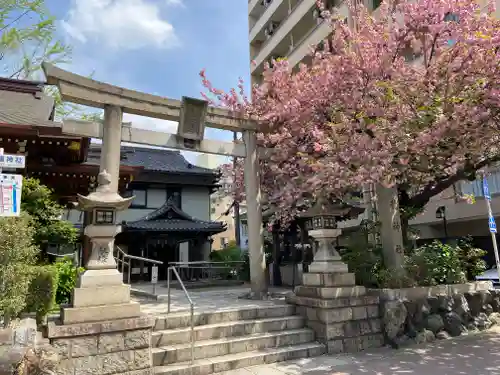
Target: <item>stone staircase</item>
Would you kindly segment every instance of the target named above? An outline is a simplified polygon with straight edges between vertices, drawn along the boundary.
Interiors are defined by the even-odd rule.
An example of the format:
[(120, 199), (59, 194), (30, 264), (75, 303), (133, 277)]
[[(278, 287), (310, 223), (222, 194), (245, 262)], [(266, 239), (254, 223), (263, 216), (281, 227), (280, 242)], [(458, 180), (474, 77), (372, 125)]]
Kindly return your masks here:
[(189, 312), (175, 313), (157, 318), (152, 338), (154, 373), (158, 375), (206, 375), (244, 367), (322, 355), (325, 351), (325, 345), (315, 342), (314, 331), (305, 327), (304, 317), (295, 315), (295, 306), (284, 304), (241, 308), (237, 310), (204, 313), (194, 312), (194, 333), (195, 337), (194, 350), (195, 363), (191, 367), (191, 329)]

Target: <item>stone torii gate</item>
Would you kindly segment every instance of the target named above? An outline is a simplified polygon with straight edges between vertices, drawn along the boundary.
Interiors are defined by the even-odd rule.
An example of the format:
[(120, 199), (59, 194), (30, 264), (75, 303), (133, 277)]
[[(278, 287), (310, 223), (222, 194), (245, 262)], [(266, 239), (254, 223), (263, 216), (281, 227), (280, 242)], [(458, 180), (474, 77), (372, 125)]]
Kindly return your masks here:
[[(118, 181), (120, 162), (120, 142), (127, 142), (221, 155), (245, 158), (244, 168), (247, 205), (251, 288), (253, 298), (262, 298), (267, 292), (265, 258), (263, 248), (263, 236), (259, 174), (258, 151), (256, 139), (256, 123), (241, 118), (225, 109), (209, 106), (205, 100), (183, 97), (181, 101), (135, 91), (96, 81), (58, 68), (44, 62), (43, 67), (48, 84), (57, 85), (63, 100), (74, 103), (104, 109), (104, 124), (73, 120), (64, 120), (62, 127), (64, 133), (95, 138), (102, 138), (102, 148), (100, 164), (100, 187), (107, 195), (93, 193), (87, 197), (79, 197), (80, 209), (94, 211), (92, 224), (86, 232), (92, 241), (92, 254), (86, 271), (82, 277), (103, 274), (109, 275), (116, 266), (112, 254), (103, 254), (102, 236), (109, 238), (108, 251), (113, 248), (114, 236), (122, 229), (113, 221), (108, 223), (112, 228), (108, 235), (103, 233), (95, 219), (106, 214), (101, 212), (103, 207), (113, 207), (117, 210), (126, 209), (130, 203), (125, 202), (118, 194)], [(177, 134), (173, 134), (134, 128), (121, 122), (123, 113), (127, 113), (179, 122)], [(204, 126), (242, 133), (244, 143), (240, 144), (204, 139)], [(96, 225), (98, 230), (92, 230)]]

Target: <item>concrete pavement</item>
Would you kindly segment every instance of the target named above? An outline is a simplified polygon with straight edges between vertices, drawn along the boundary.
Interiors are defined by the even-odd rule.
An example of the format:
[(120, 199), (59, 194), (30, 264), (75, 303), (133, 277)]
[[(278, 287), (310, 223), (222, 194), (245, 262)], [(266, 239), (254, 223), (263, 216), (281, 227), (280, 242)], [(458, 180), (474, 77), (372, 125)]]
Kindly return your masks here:
[(374, 351), (360, 353), (353, 355), (337, 355), (320, 357), (245, 368), (218, 374), (219, 375), (299, 375), (303, 374), (312, 375), (473, 375), (500, 375), (500, 326), (489, 331), (438, 342), (429, 345), (419, 346), (398, 350), (394, 350), (385, 348)]

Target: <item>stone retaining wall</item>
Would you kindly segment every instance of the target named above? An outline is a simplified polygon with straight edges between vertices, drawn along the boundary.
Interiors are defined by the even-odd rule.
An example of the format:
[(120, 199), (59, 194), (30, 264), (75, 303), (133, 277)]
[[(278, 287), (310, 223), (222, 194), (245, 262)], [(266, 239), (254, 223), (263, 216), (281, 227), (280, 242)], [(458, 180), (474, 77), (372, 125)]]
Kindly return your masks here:
[(386, 342), (390, 345), (397, 348), (408, 344), (430, 342), (436, 339), (443, 339), (488, 329), (495, 324), (500, 324), (500, 290), (493, 290), (490, 282), (480, 282), (467, 284), (444, 286), (429, 288), (417, 288), (394, 290), (383, 289), (376, 291), (371, 289), (370, 293), (380, 295), (382, 320)]
[(86, 374), (101, 375), (119, 374), (124, 375), (153, 375), (152, 365), (151, 342), (151, 334), (155, 319), (151, 317), (141, 317), (103, 322), (66, 325), (57, 325), (50, 322), (46, 330), (45, 335), (56, 350), (61, 360), (55, 374), (66, 375), (82, 375)]
[(494, 289), (491, 281), (478, 281), (463, 284), (443, 285), (428, 287), (419, 287), (396, 289), (390, 289), (386, 288), (382, 289), (368, 289), (368, 294), (374, 295), (378, 296), (381, 301), (396, 300), (400, 299), (405, 300), (415, 300), (432, 296), (461, 294), (469, 292)]

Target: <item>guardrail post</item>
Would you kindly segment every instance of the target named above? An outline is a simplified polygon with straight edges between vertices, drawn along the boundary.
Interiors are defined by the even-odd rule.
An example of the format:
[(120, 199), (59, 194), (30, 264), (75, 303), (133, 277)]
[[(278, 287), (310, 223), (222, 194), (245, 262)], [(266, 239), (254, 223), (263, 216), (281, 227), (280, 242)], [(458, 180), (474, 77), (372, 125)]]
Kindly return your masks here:
[(171, 267), (168, 267), (167, 270), (167, 309), (167, 313), (170, 313), (171, 303), (171, 292), (170, 288), (171, 278)]

